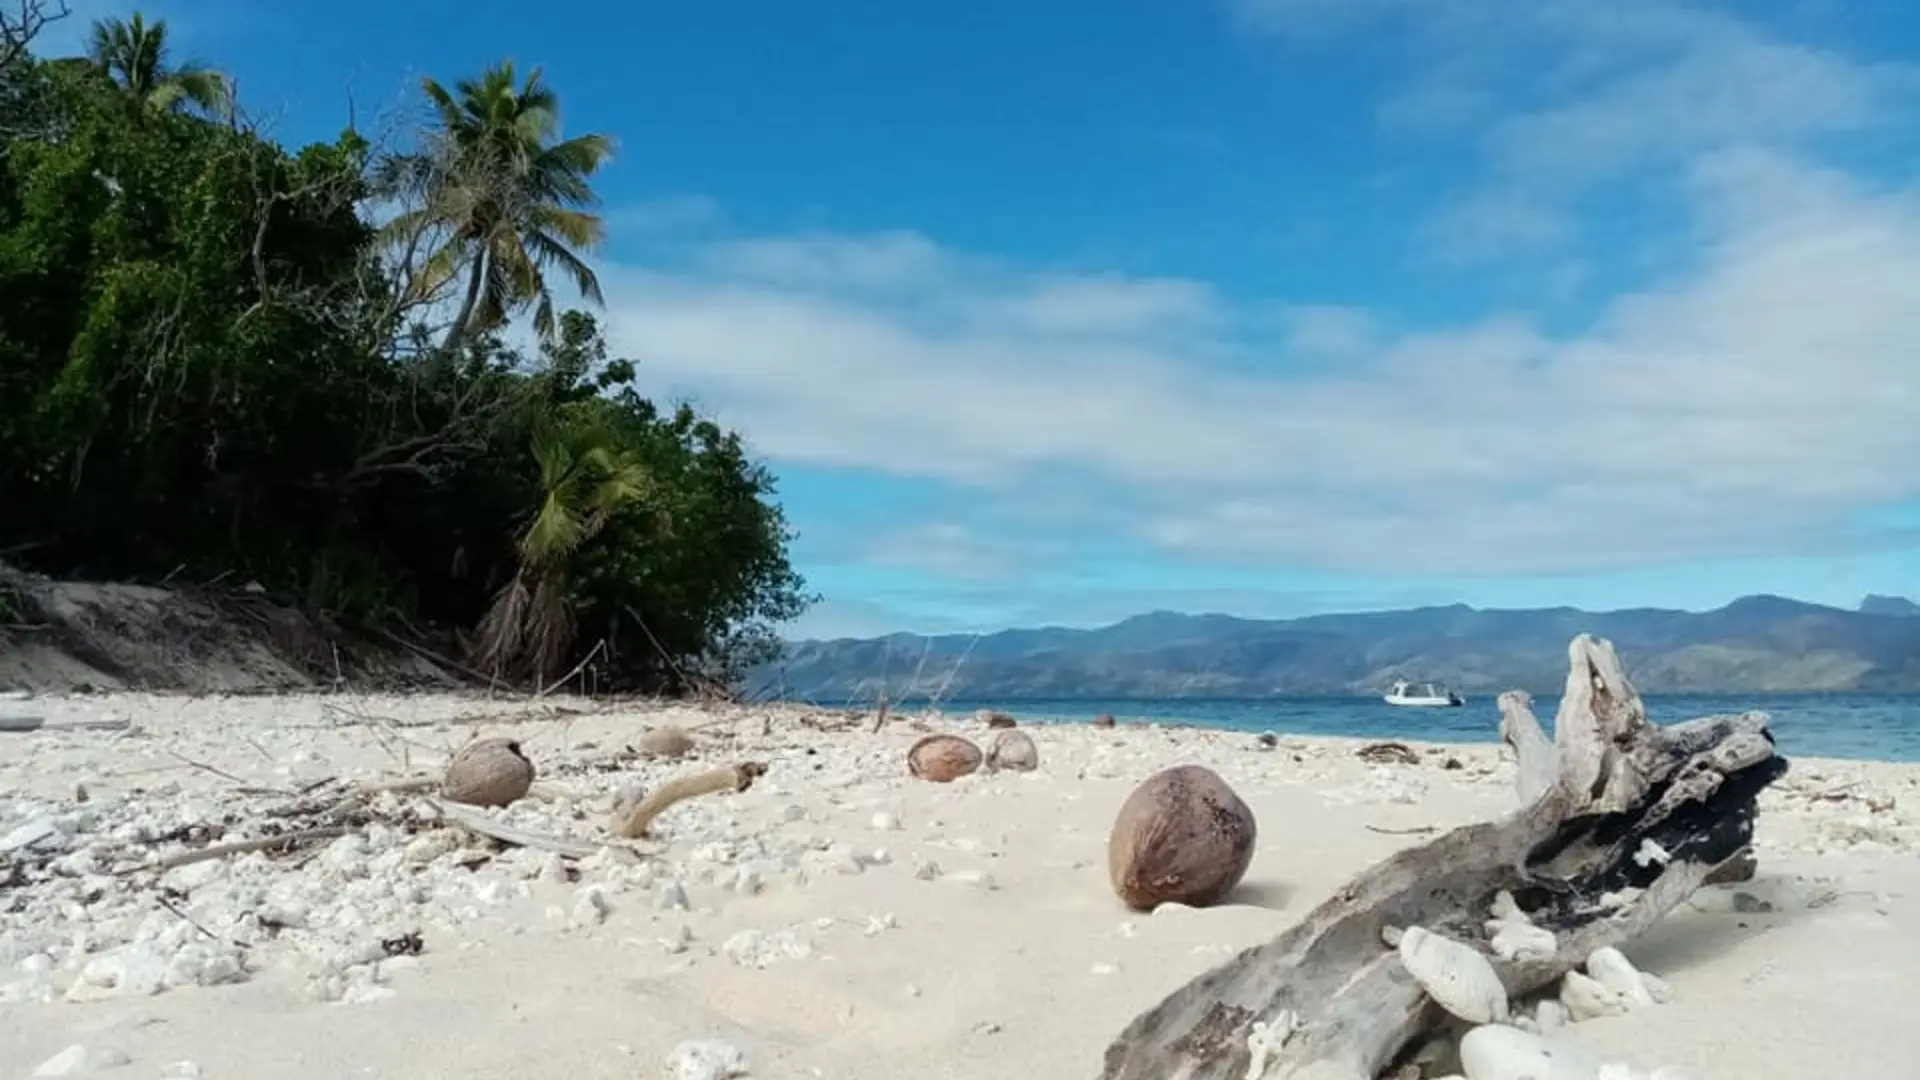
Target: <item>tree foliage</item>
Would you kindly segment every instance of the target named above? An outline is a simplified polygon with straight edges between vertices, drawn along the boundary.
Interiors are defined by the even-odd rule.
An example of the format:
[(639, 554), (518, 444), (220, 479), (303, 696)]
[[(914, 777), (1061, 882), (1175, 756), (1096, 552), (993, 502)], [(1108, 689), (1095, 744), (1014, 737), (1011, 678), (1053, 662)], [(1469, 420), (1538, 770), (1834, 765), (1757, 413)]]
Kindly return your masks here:
[(554, 303), (545, 272), (557, 267), (586, 298), (598, 304), (601, 296), (597, 277), (575, 250), (593, 248), (604, 238), (604, 222), (587, 209), (596, 204), (590, 178), (612, 156), (612, 141), (597, 133), (559, 140), (559, 98), (536, 69), (518, 84), (512, 63), (492, 66), (477, 80), (461, 80), (452, 92), (432, 78), (423, 79), (423, 90), (434, 109), (439, 127), (423, 150), (390, 160), (391, 180), (401, 191), (417, 195), (418, 205), (397, 216), (387, 227), (389, 235), (407, 243), (429, 233), (439, 238), (414, 286), (424, 296), (464, 274), (466, 280), (460, 308), (447, 332), (446, 347), (456, 346), (470, 330), (494, 330), (520, 309), (532, 307), (535, 330), (550, 338), (556, 328)]
[[(156, 102), (155, 89), (178, 76), (150, 39), (164, 27), (141, 22), (97, 39), (138, 43), (142, 77), (102, 63), (15, 63), (12, 122), (0, 127), (0, 552), (50, 574), (149, 580), (175, 574), (253, 582), (308, 609), (377, 625), (446, 627), (470, 643), (469, 662), (510, 677), (547, 678), (594, 651), (614, 685), (664, 687), (733, 676), (775, 648), (774, 628), (808, 602), (785, 551), (790, 535), (767, 470), (748, 456), (739, 437), (684, 408), (660, 409), (634, 386), (635, 364), (609, 358), (597, 321), (584, 311), (553, 312), (541, 265), (591, 280), (586, 264), (546, 255), (588, 233), (559, 223), (592, 201), (586, 184), (605, 142), (558, 141), (551, 91), (503, 66), (433, 102), (443, 124), (398, 153), (382, 153), (356, 132), (290, 152), (252, 132), (231, 113), (218, 120)], [(499, 107), (523, 140), (488, 158), (451, 127)], [(531, 356), (505, 342), (509, 315), (530, 309), (548, 330)], [(480, 280), (477, 299), (444, 324), (445, 282)], [(400, 233), (368, 224), (376, 196), (416, 215)], [(417, 171), (463, 144), (471, 155), (453, 172)], [(470, 188), (392, 185), (406, 176), (456, 178)]]
[(199, 64), (171, 65), (165, 22), (148, 23), (140, 13), (134, 13), (128, 20), (102, 19), (91, 24), (88, 56), (84, 59), (128, 93), (158, 111), (179, 110), (191, 105), (211, 113), (221, 113), (231, 107), (231, 84), (223, 74)]

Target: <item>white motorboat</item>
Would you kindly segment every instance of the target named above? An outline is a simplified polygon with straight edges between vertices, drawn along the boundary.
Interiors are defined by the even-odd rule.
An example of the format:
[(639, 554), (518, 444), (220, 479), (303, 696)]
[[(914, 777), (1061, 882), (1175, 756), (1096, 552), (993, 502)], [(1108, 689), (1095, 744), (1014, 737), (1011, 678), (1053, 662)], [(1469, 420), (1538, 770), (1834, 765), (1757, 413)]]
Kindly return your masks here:
[(1383, 698), (1387, 704), (1406, 707), (1460, 707), (1464, 705), (1464, 699), (1446, 687), (1432, 683), (1415, 684), (1404, 681), (1397, 681)]

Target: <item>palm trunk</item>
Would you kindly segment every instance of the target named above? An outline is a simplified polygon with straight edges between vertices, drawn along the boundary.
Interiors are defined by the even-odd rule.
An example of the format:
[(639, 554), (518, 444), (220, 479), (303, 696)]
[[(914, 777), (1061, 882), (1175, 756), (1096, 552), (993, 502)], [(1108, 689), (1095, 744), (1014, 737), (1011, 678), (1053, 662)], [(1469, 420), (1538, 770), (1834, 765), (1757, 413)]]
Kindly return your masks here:
[(475, 257), (463, 303), (443, 342), (442, 351), (451, 354), (464, 338), (478, 301), (485, 275), (486, 257), (484, 253)]

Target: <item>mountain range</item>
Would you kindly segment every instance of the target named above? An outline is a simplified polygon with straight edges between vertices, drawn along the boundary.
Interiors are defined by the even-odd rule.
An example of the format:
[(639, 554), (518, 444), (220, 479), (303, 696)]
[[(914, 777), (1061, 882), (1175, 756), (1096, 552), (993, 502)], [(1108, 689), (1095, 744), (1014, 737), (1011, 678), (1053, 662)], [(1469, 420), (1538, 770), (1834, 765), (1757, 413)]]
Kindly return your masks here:
[(1442, 682), (1461, 692), (1484, 694), (1513, 688), (1557, 693), (1566, 678), (1566, 644), (1577, 633), (1589, 632), (1613, 641), (1637, 687), (1646, 692), (1920, 691), (1920, 605), (1901, 597), (1869, 596), (1856, 611), (1771, 596), (1751, 596), (1706, 613), (1648, 608), (1593, 613), (1571, 608), (1484, 611), (1463, 605), (1264, 621), (1216, 614), (1149, 613), (1098, 629), (1042, 628), (937, 636), (897, 633), (878, 638), (791, 642), (783, 659), (756, 671), (749, 687), (759, 695), (828, 702), (920, 699), (981, 700), (1308, 696), (1382, 693), (1395, 679)]

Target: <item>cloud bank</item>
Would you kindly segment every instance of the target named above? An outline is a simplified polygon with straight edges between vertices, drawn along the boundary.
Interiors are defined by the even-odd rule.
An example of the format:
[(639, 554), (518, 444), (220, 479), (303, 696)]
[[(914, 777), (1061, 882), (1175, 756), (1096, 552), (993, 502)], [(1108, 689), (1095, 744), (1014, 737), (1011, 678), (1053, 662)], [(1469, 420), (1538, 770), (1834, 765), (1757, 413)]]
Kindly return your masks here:
[[(1799, 43), (1715, 7), (1659, 1), (1227, 0), (1255, 47), (1323, 50), (1368, 37), (1404, 54), (1376, 109), (1380, 137), (1450, 139), (1469, 148), (1470, 174), (1445, 190), (1409, 251), (1454, 267), (1553, 253), (1542, 272), (1581, 282), (1584, 260), (1652, 243), (1661, 257), (1603, 277), (1609, 290), (1577, 324), (1515, 309), (1448, 326), (1405, 327), (1391, 306), (1328, 305), (1311, 296), (1240, 296), (1225, 282), (1066, 271), (948, 247), (916, 230), (735, 236), (706, 202), (672, 204), (676, 238), (606, 275), (612, 337), (654, 391), (693, 397), (748, 433), (757, 450), (786, 465), (848, 470), (943, 484), (966, 513), (904, 523), (863, 552), (869, 566), (917, 568), (958, 583), (1018, 578), (1009, 533), (1075, 535), (1197, 564), (1395, 577), (1569, 575), (1716, 559), (1842, 555), (1920, 547), (1893, 508), (1920, 502), (1920, 363), (1920, 196), (1908, 178), (1832, 152), (1871, 145), (1916, 115), (1916, 72)], [(1665, 216), (1620, 224), (1589, 199), (1656, 191)]]
[[(1685, 272), (1617, 298), (1580, 334), (1550, 336), (1514, 313), (1464, 326), (1389, 336), (1360, 312), (1306, 309), (1272, 333), (1202, 282), (1074, 276), (1018, 270), (953, 253), (916, 234), (777, 236), (697, 246), (683, 268), (621, 271), (609, 279), (612, 337), (653, 382), (717, 408), (775, 460), (953, 482), (1018, 507), (1036, 475), (1068, 476), (1098, 495), (1079, 510), (1086, 523), (1183, 555), (1362, 572), (1419, 573), (1564, 573), (1695, 557), (1839, 551), (1891, 540), (1858, 527), (1863, 510), (1920, 498), (1920, 363), (1920, 200), (1765, 150), (1704, 154), (1685, 173), (1699, 252)], [(1306, 362), (1332, 347), (1347, 359), (1336, 365)]]

